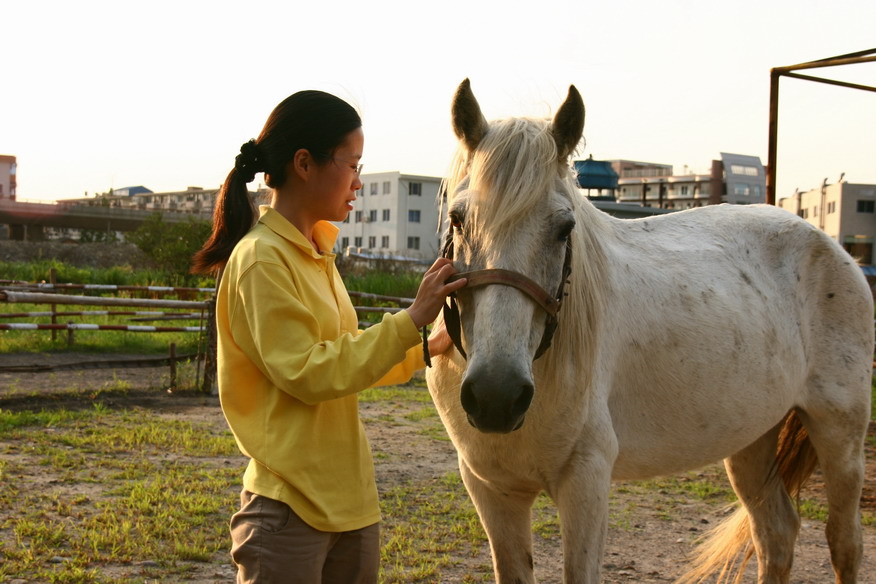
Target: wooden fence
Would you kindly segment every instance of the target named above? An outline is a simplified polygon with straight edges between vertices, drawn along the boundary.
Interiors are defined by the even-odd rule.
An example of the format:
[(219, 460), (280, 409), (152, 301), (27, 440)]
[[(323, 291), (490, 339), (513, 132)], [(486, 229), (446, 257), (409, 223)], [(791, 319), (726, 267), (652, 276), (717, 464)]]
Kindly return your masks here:
[[(175, 345), (171, 342), (168, 357), (91, 360), (59, 365), (14, 365), (0, 367), (0, 372), (49, 371), (83, 369), (169, 366), (171, 388), (176, 385), (176, 366), (178, 362), (194, 360), (196, 364), (196, 385), (204, 392), (214, 392), (216, 370), (215, 289), (159, 286), (131, 286), (88, 284), (30, 283), (17, 281), (0, 280), (0, 302), (11, 304), (51, 305), (51, 311), (35, 311), (0, 313), (4, 320), (50, 318), (50, 322), (0, 322), (0, 330), (51, 330), (53, 341), (58, 331), (67, 331), (67, 345), (74, 345), (74, 331), (116, 331), (160, 333), (165, 332), (196, 333), (200, 335), (198, 353), (177, 355)], [(414, 299), (350, 291), (358, 314), (396, 312), (411, 304)], [(93, 316), (134, 316), (129, 321), (180, 320), (198, 320), (198, 326), (169, 326), (57, 322), (60, 317), (89, 317)], [(173, 295), (193, 298), (208, 295), (206, 299), (192, 300), (106, 296), (71, 295), (71, 291), (110, 293), (147, 294), (152, 296)], [(122, 310), (85, 310), (57, 311), (57, 305), (139, 308), (154, 309), (150, 311)], [(374, 323), (360, 320), (360, 326), (367, 327)], [(203, 379), (200, 373), (203, 362)]]

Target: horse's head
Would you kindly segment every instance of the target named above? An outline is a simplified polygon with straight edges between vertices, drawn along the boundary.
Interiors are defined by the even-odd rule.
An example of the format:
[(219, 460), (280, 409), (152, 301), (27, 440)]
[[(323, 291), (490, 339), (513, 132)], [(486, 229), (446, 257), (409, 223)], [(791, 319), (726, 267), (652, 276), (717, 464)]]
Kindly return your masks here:
[(462, 349), (469, 359), (461, 390), (461, 400), (471, 425), (485, 432), (506, 433), (520, 428), (534, 395), (533, 362), (549, 345), (569, 266), (570, 238), (575, 225), (576, 195), (568, 159), (582, 137), (585, 107), (577, 90), (571, 85), (567, 98), (552, 121), (514, 118), (487, 123), (466, 79), (458, 88), (452, 107), (453, 128), (461, 144), (448, 185), (448, 209), (451, 231), (447, 235), (445, 254), (451, 255), (459, 272), (470, 272), (469, 284), (457, 294)]

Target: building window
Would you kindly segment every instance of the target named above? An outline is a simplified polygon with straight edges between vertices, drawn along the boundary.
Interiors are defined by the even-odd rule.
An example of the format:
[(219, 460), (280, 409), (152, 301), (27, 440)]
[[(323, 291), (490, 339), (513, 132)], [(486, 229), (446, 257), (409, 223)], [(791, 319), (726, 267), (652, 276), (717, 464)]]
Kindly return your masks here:
[(408, 237), (407, 242), (407, 248), (413, 250), (420, 250), (420, 237)]
[(857, 213), (874, 213), (874, 200), (857, 200)]
[(377, 220), (377, 209), (373, 209), (369, 211), (368, 220), (370, 222), (376, 222)]
[(750, 193), (750, 187), (744, 184), (740, 184), (736, 183), (738, 184), (734, 184), (734, 194), (740, 196), (748, 196)]
[(391, 192), (391, 182), (389, 181), (385, 181), (383, 182), (383, 186), (382, 193), (385, 194), (390, 194)]
[(411, 182), (409, 188), (409, 195), (414, 196), (422, 196), (422, 183), (418, 182)]
[(827, 214), (832, 214), (836, 212), (836, 202), (829, 202), (827, 208)]
[(362, 222), (363, 218), (363, 213), (361, 210), (357, 210), (356, 212), (355, 210), (355, 222), (358, 223)]
[(370, 194), (373, 195), (377, 195), (378, 193), (378, 183), (370, 183)]
[(376, 236), (369, 236), (368, 239), (368, 249), (374, 249), (376, 246)]
[(354, 237), (354, 247), (356, 247), (358, 248), (362, 246), (362, 238), (361, 236), (358, 236)]
[(680, 189), (681, 193), (681, 195), (688, 195), (688, 186), (686, 185), (682, 185)]
[(386, 249), (388, 249), (390, 244), (390, 237), (387, 235), (381, 237), (381, 248)]
[(862, 265), (872, 265), (873, 259), (873, 237), (857, 235), (855, 236), (846, 236), (843, 243), (844, 249)]
[(420, 210), (409, 210), (408, 217), (408, 221), (412, 223), (419, 223), (420, 221)]
[(386, 222), (391, 220), (390, 219), (390, 209), (383, 209), (382, 212), (382, 221)]
[(342, 250), (346, 249), (349, 245), (349, 237), (342, 237), (341, 240), (341, 248)]
[(756, 167), (741, 165), (731, 165), (731, 174), (741, 175), (746, 176), (758, 176), (759, 174), (758, 168)]

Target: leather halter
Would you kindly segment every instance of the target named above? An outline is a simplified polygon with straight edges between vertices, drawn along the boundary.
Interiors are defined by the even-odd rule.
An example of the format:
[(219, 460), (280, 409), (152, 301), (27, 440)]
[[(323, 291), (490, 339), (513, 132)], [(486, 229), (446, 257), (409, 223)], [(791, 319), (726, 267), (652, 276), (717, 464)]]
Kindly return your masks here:
[[(496, 284), (514, 287), (521, 291), (537, 304), (546, 314), (545, 328), (541, 341), (534, 358), (537, 359), (549, 348), (558, 323), (558, 313), (565, 295), (564, 288), (571, 273), (572, 246), (571, 248), (571, 238), (567, 241), (560, 283), (555, 294), (551, 295), (535, 282), (526, 276), (514, 271), (502, 269), (486, 269), (459, 273), (449, 278), (448, 283), (463, 278), (468, 279), (467, 288)], [(445, 326), (455, 346), (462, 356), (467, 359), (467, 355), (462, 346), (460, 317), (455, 292), (448, 297), (448, 302), (443, 308)], [(454, 254), (452, 228), (448, 231), (441, 255), (452, 260)], [(424, 356), (426, 364), (431, 366), (427, 345), (424, 335)]]

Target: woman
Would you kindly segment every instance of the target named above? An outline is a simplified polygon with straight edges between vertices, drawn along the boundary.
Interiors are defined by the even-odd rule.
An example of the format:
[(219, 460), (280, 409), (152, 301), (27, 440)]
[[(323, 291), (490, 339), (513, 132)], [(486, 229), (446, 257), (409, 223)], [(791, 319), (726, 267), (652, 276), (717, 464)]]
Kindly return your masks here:
[[(447, 294), (465, 285), (465, 280), (444, 284), (455, 271), (448, 260), (438, 259), (425, 274), (412, 305), (359, 334), (357, 316), (332, 260), (337, 228), (328, 222), (345, 219), (359, 190), (364, 138), (358, 113), (345, 101), (324, 92), (303, 90), (277, 105), (258, 138), (243, 145), (217, 199), (212, 236), (195, 257), (194, 271), (209, 272), (222, 268), (217, 299), (218, 365), (219, 391), (223, 412), (242, 452), (250, 458), (243, 480), (240, 510), (231, 518), (232, 557), (239, 569), (237, 582), (377, 582), (379, 555), (379, 512), (371, 453), (358, 414), (356, 393), (371, 386), (404, 382), (423, 365), (418, 330), (434, 320)], [(271, 205), (261, 207), (257, 223), (245, 186), (261, 171), (273, 192)], [(430, 338), (430, 350), (438, 354), (449, 347), (449, 338), (444, 334)]]

